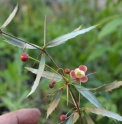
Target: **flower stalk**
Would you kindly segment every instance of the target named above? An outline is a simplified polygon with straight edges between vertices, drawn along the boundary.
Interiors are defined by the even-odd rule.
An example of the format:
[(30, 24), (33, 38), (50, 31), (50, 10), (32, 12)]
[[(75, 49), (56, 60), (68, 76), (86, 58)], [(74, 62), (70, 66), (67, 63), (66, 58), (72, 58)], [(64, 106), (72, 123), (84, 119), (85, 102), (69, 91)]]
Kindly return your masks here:
[(69, 90), (72, 96), (73, 100), (75, 103), (74, 107), (75, 106), (77, 110), (77, 111), (79, 114), (80, 120), (80, 124), (83, 124), (81, 113), (81, 112), (78, 105), (75, 95), (73, 93), (71, 87), (67, 84), (69, 83), (64, 77), (62, 74), (62, 72), (58, 69), (60, 69), (57, 64), (56, 64), (52, 58), (47, 52), (48, 51), (44, 50), (45, 53), (50, 59), (57, 68), (59, 71), (59, 72), (62, 76), (62, 77), (64, 80), (66, 84), (67, 85), (68, 85)]

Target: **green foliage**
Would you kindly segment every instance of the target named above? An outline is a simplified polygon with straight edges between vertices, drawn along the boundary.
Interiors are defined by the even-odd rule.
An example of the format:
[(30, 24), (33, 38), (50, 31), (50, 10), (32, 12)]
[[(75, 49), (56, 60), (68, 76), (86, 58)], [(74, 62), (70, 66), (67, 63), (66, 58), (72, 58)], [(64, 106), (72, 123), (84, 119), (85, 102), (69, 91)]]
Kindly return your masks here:
[(118, 30), (118, 26), (121, 26), (122, 25), (122, 21), (121, 20), (122, 18), (119, 18), (120, 19), (115, 19), (106, 24), (102, 29), (99, 34), (98, 37), (100, 40), (104, 37), (112, 33), (117, 30)]
[[(46, 4), (40, 1), (34, 1), (32, 0), (28, 1), (20, 0), (19, 3), (19, 11), (14, 19), (5, 30), (5, 31), (21, 38), (39, 46), (43, 46), (43, 24), (44, 16), (46, 13), (47, 19), (47, 36), (46, 38), (48, 42), (57, 37), (66, 33), (67, 33), (80, 25), (87, 27), (91, 25), (98, 24), (100, 21), (100, 26), (89, 33), (83, 35), (71, 40), (66, 45), (62, 44), (61, 46), (56, 48), (50, 49), (47, 51), (51, 54), (58, 65), (63, 68), (68, 67), (72, 69), (78, 65), (83, 64), (87, 64), (89, 72), (98, 72), (95, 74), (89, 76), (89, 82), (84, 87), (95, 87), (100, 86), (105, 83), (111, 82), (115, 80), (122, 80), (122, 71), (121, 69), (122, 65), (121, 61), (122, 49), (121, 51), (122, 43), (122, 33), (121, 8), (122, 2), (119, 0), (115, 2), (108, 0), (104, 9), (100, 9), (97, 5), (97, 3), (91, 4), (88, 0), (84, 1), (76, 1), (68, 2), (60, 5), (56, 4)], [(46, 117), (46, 113), (44, 110), (49, 104), (43, 104), (42, 99), (47, 93), (52, 91), (47, 89), (48, 80), (42, 80), (44, 87), (40, 84), (37, 92), (25, 101), (25, 97), (29, 91), (31, 86), (30, 84), (34, 78), (30, 78), (30, 73), (26, 72), (22, 63), (19, 59), (20, 53), (17, 53), (18, 49), (2, 41), (3, 39), (0, 38), (0, 83), (1, 109), (7, 108), (1, 112), (4, 112), (9, 109), (11, 111), (19, 108), (36, 106), (42, 110), (42, 114), (44, 111)], [(107, 93), (103, 96), (107, 99), (111, 99), (110, 103), (106, 102), (100, 97), (100, 102), (104, 101), (104, 105), (115, 108), (115, 109), (111, 111), (117, 111), (117, 113), (122, 113), (121, 98), (121, 88), (112, 93), (111, 92), (111, 96)], [(8, 16), (12, 9), (15, 4), (11, 2), (9, 10), (9, 5), (3, 7), (1, 3), (0, 8), (0, 15), (1, 19), (0, 22), (1, 26)], [(112, 123), (107, 118), (101, 119), (94, 116), (94, 122), (99, 124), (108, 123)], [(57, 123), (60, 121), (56, 121), (55, 116), (51, 115), (50, 122), (46, 121), (45, 119), (41, 119), (41, 123), (46, 123), (46, 124), (55, 122)], [(34, 51), (30, 50), (29, 53), (35, 57), (39, 52), (38, 50)], [(61, 108), (66, 108), (66, 103), (61, 101)], [(58, 107), (59, 113), (68, 112), (63, 110)], [(53, 66), (47, 58), (48, 65)], [(32, 66), (32, 62), (29, 61), (28, 64)], [(86, 103), (86, 101), (82, 98), (82, 102)], [(56, 88), (60, 85), (59, 83)], [(120, 94), (120, 96), (117, 95)]]

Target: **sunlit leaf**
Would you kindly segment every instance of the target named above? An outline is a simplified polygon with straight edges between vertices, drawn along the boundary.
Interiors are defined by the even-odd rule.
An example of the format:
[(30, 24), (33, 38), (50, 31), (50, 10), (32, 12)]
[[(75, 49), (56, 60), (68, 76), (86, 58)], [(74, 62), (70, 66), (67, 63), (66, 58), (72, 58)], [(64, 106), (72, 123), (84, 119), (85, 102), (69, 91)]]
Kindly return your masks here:
[(119, 120), (117, 121), (122, 121), (122, 116), (119, 115), (113, 112), (109, 111), (105, 109), (97, 108), (85, 108), (85, 112), (86, 111), (96, 114), (108, 117), (114, 119)]
[(44, 72), (45, 62), (45, 54), (42, 54), (41, 60), (39, 66), (39, 67), (36, 78), (33, 84), (32, 88), (30, 92), (27, 96), (27, 97), (33, 93), (36, 89), (39, 84), (40, 79), (42, 76), (43, 70)]
[(80, 93), (94, 105), (99, 108), (105, 108), (96, 97), (95, 95), (82, 86), (80, 85), (75, 84), (74, 87), (75, 85), (75, 87), (79, 92)]
[[(57, 81), (63, 80), (61, 79), (63, 78), (59, 75), (51, 72), (45, 71), (43, 71), (42, 76), (42, 77), (52, 80), (53, 79)], [(29, 67), (25, 67), (26, 69), (35, 74), (37, 74), (37, 71), (39, 70)]]
[[(4, 39), (5, 39), (5, 41), (9, 43), (10, 44), (11, 44), (20, 48), (34, 49), (40, 48), (40, 47), (34, 44), (29, 43), (21, 41), (20, 39), (17, 39), (13, 37), (9, 36), (5, 34), (2, 34)], [(35, 46), (35, 47), (34, 48), (34, 46)]]
[(66, 42), (66, 41), (75, 37), (81, 34), (83, 34), (91, 30), (97, 26), (91, 26), (91, 27), (84, 29), (80, 30), (80, 27), (76, 29), (70, 33), (60, 36), (48, 43), (48, 47), (47, 45), (48, 48), (51, 47), (57, 46), (61, 44)]
[(95, 124), (89, 115), (84, 111), (84, 115), (87, 122), (87, 124)]
[(60, 100), (60, 98), (62, 94), (62, 89), (60, 90), (58, 90), (55, 95), (52, 102), (50, 103), (48, 108), (47, 111), (47, 119), (48, 117), (53, 111), (57, 106)]
[(13, 11), (9, 16), (2, 26), (1, 29), (5, 28), (11, 21), (14, 17), (18, 9), (18, 5), (16, 5), (15, 9)]

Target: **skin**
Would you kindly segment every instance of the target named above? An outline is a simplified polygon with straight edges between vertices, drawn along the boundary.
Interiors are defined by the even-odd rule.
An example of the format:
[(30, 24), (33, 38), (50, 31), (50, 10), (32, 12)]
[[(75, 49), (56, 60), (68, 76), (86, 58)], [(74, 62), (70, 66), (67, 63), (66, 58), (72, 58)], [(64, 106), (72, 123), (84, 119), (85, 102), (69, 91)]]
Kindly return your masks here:
[(27, 109), (22, 109), (8, 113), (1, 116), (0, 117), (0, 124), (37, 124), (39, 121), (41, 114), (39, 110), (35, 108), (29, 108)]

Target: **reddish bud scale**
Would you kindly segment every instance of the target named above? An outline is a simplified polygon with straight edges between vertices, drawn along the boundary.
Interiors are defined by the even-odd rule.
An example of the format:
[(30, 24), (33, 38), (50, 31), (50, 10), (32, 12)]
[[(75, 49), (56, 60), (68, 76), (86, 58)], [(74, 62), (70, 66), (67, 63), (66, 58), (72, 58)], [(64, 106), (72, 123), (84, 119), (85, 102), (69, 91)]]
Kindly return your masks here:
[(67, 74), (71, 73), (70, 72), (70, 69), (68, 68), (67, 68), (63, 71)]
[(65, 121), (67, 117), (66, 115), (62, 114), (60, 117), (61, 122), (62, 121)]
[(26, 53), (22, 53), (20, 57), (23, 62), (27, 61), (29, 59), (29, 55)]

